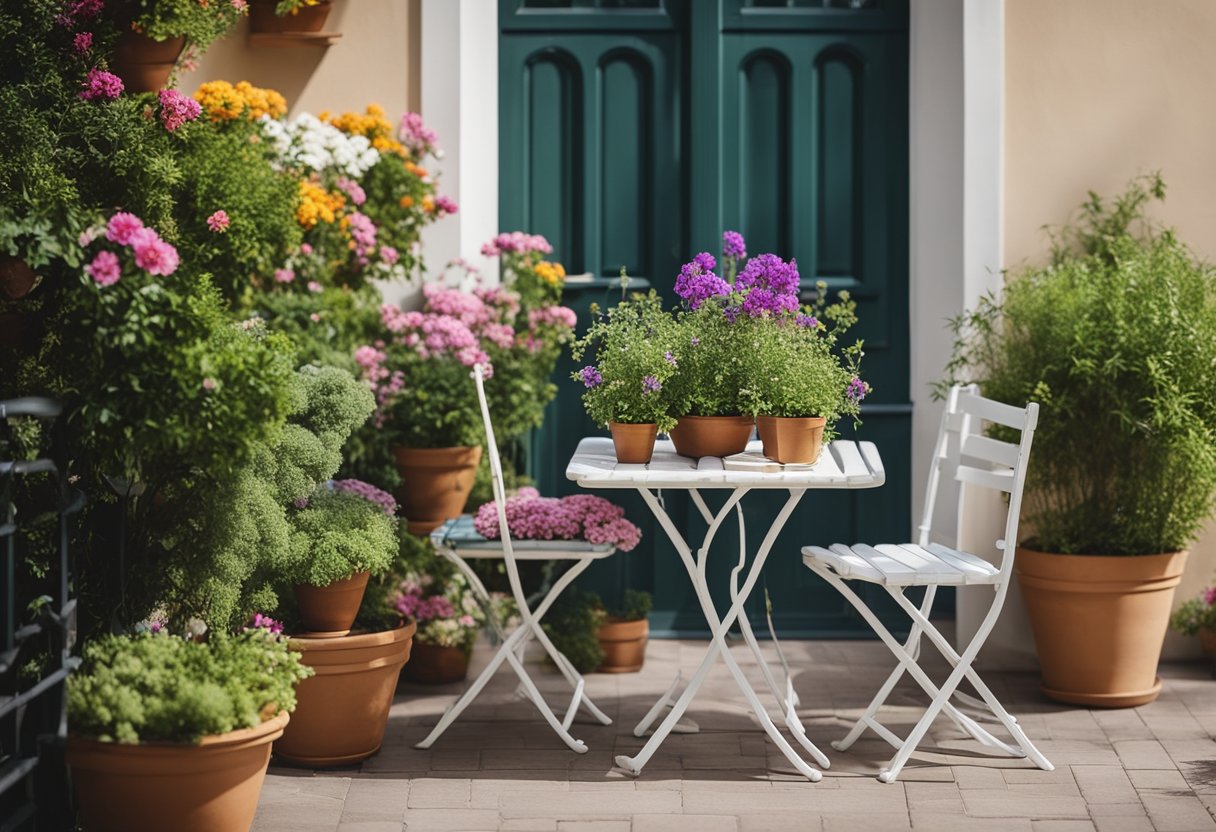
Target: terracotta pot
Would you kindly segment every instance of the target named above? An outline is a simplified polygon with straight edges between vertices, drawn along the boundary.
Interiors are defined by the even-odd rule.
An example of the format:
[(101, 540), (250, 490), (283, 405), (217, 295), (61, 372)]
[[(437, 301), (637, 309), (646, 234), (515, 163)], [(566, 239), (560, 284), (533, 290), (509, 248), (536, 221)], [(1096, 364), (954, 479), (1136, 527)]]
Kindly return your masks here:
[(296, 585), (294, 589), (302, 622), (311, 637), (339, 637), (348, 634), (358, 613), (369, 578), (369, 572), (364, 571), (321, 587), (304, 584)]
[(123, 32), (119, 37), (111, 63), (111, 68), (123, 81), (125, 91), (131, 93), (154, 92), (164, 87), (185, 45), (185, 37), (170, 38), (163, 41), (157, 41), (142, 34), (128, 30)]
[(203, 738), (199, 745), (162, 743), (122, 744), (70, 737), (66, 752), (77, 797), (82, 827), (90, 832), (128, 832), (132, 830), (172, 829), (176, 832), (213, 832), (217, 830), (248, 830), (252, 824), (273, 741), (281, 737), (289, 715), (282, 713), (259, 726)]
[(614, 673), (636, 672), (642, 670), (648, 638), (649, 628), (647, 619), (629, 621), (611, 617), (599, 628), (597, 635), (604, 654), (604, 659), (597, 672)]
[(354, 634), (337, 638), (291, 637), (290, 646), (302, 653), (302, 662), (316, 670), (316, 675), (297, 683), (297, 707), (289, 727), (275, 744), (274, 753), (286, 763), (315, 768), (346, 765), (373, 756), (380, 748), (400, 670), (409, 659), (416, 625), (412, 620), (388, 631)]
[(756, 417), (758, 432), (763, 445), (763, 456), (783, 464), (810, 464), (817, 461), (822, 450), (826, 419), (822, 417), (773, 417), (764, 415)]
[(254, 33), (280, 34), (295, 33), (312, 33), (321, 31), (332, 9), (332, 3), (328, 0), (324, 0), (316, 5), (299, 7), (295, 12), (280, 16), (275, 14), (276, 0), (253, 0), (250, 6), (250, 31)]
[(1132, 707), (1156, 700), (1162, 686), (1156, 672), (1175, 591), (1186, 563), (1187, 552), (1132, 556), (1067, 555), (1046, 553), (1018, 547), (1015, 565), (1034, 633), (1041, 668), (1043, 693), (1056, 701), (1093, 707)]
[(754, 419), (749, 416), (682, 416), (675, 427), (669, 434), (678, 454), (698, 459), (704, 457), (724, 457), (743, 452), (752, 434)]
[(37, 283), (38, 277), (35, 271), (22, 259), (8, 255), (0, 255), (0, 297), (9, 300), (18, 300), (29, 294)]
[(412, 649), (410, 660), (402, 671), (402, 679), (423, 684), (448, 684), (463, 681), (467, 676), (471, 657), (471, 653), (460, 647), (448, 647), (416, 641)]
[(1199, 629), (1199, 636), (1201, 648), (1206, 656), (1216, 656), (1216, 630), (1204, 627)]
[(392, 449), (403, 483), (397, 494), (403, 515), (408, 519), (408, 530), (414, 534), (427, 534), (449, 519), (457, 518), (461, 513), (474, 484), (477, 468), (482, 455), (482, 447), (476, 446), (426, 449), (399, 447)]
[(645, 464), (650, 462), (657, 435), (657, 425), (653, 423), (647, 424), (629, 424), (610, 422), (609, 426), (614, 445), (616, 458), (619, 463), (634, 464)]

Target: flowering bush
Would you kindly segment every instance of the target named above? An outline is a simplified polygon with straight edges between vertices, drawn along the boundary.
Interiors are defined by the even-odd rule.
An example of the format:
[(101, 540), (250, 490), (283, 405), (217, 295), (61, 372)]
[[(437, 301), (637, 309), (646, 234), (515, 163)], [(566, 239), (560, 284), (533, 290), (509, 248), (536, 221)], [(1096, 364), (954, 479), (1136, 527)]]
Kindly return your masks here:
[(416, 638), (422, 643), (445, 647), (455, 647), (470, 653), (479, 632), (491, 620), (497, 621), (500, 627), (506, 627), (516, 611), (513, 601), (503, 593), (490, 593), (490, 609), (485, 609), (475, 593), (470, 588), (466, 577), (455, 570), (441, 569), (439, 575), (411, 571), (399, 582), (396, 593), (391, 602), (394, 609), (404, 618), (416, 620), (418, 626)]
[(1170, 623), (1172, 627), (1185, 635), (1192, 636), (1197, 635), (1200, 629), (1216, 630), (1216, 587), (1207, 587), (1199, 595), (1184, 602), (1171, 616)]
[[(226, 34), (248, 10), (247, 0), (218, 0), (202, 3), (197, 0), (134, 0), (126, 4), (110, 4), (119, 10), (115, 20), (120, 29), (130, 28), (158, 42), (177, 37), (185, 37), (193, 52), (205, 51), (212, 42)], [(90, 5), (102, 6), (97, 0), (73, 0), (69, 7), (77, 10)]]
[(378, 572), (387, 568), (397, 550), (396, 502), (389, 494), (362, 481), (347, 479), (324, 484), (308, 497), (297, 501), (288, 516), (292, 527), (290, 547), (279, 566), (283, 579), (288, 583), (324, 586), (362, 572)]
[(195, 743), (203, 737), (255, 726), (283, 711), (292, 712), (296, 705), (295, 684), (314, 673), (269, 625), (255, 626), (231, 637), (215, 632), (204, 642), (160, 632), (126, 636), (107, 635), (85, 645), (81, 666), (67, 681), (67, 714), (74, 733), (104, 741), (122, 743), (157, 742)]
[(584, 385), (583, 403), (589, 416), (598, 424), (606, 426), (610, 422), (637, 424), (656, 423), (660, 432), (674, 428), (672, 392), (668, 384), (676, 375), (679, 362), (675, 351), (679, 349), (675, 321), (663, 311), (657, 294), (652, 289), (648, 295), (637, 294), (602, 315), (596, 306), (592, 306), (593, 321), (586, 334), (573, 345), (573, 358), (577, 362), (587, 359), (593, 361), (574, 373), (573, 378)]
[[(573, 495), (562, 498), (541, 498), (534, 487), (519, 488), (517, 495), (507, 499), (505, 507), (509, 530), (513, 538), (524, 540), (585, 540), (593, 544), (610, 544), (624, 552), (632, 550), (640, 541), (642, 530), (624, 518), (624, 509), (603, 498), (593, 495)], [(500, 533), (496, 504), (492, 501), (479, 506), (474, 519), (475, 529), (487, 539), (499, 539)]]
[(247, 81), (241, 81), (234, 85), (224, 80), (216, 80), (202, 83), (195, 92), (193, 97), (201, 106), (210, 121), (220, 123), (238, 120), (258, 120), (264, 117), (275, 119), (283, 117), (287, 111), (286, 99), (275, 90), (255, 87)]

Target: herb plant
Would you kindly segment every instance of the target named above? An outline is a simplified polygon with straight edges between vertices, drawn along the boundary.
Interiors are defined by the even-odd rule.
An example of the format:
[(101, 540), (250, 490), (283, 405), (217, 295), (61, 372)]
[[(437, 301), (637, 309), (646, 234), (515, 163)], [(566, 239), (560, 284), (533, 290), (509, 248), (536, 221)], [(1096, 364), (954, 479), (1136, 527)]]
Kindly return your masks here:
[(398, 549), (396, 506), (391, 496), (365, 483), (354, 480), (342, 480), (321, 487), (288, 516), (293, 528), (286, 561), (280, 566), (284, 580), (290, 583), (323, 586), (348, 578), (358, 572), (381, 572), (389, 566)]
[(213, 632), (205, 643), (165, 633), (145, 633), (128, 636), (105, 635), (85, 646), (82, 666), (69, 678), (67, 686), (68, 717), (74, 732), (83, 736), (117, 743), (162, 742), (195, 743), (203, 737), (256, 726), (280, 712), (296, 709), (295, 683), (313, 674), (287, 646), (287, 642), (259, 626), (233, 636)]
[(958, 338), (946, 381), (978, 381), (985, 395), (1018, 406), (1032, 399), (1042, 405), (1026, 496), (1027, 519), (1036, 536), (1027, 544), (1044, 551), (1079, 554), (1133, 555), (1178, 551), (1188, 546), (1212, 511), (1216, 484), (1216, 398), (1212, 394), (1212, 370), (1216, 363), (1216, 271), (1201, 261), (1169, 230), (1152, 227), (1145, 217), (1146, 205), (1165, 196), (1159, 175), (1134, 180), (1122, 194), (1110, 201), (1091, 193), (1075, 221), (1057, 233), (1050, 264), (1009, 276), (1002, 297), (984, 297), (977, 309), (955, 321)]

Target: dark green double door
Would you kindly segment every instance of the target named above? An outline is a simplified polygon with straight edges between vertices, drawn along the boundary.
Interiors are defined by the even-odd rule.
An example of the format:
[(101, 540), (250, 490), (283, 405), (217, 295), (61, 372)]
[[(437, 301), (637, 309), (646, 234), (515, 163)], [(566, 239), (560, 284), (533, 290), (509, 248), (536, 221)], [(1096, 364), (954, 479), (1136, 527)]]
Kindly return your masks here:
[[(906, 538), (910, 527), (907, 230), (907, 8), (905, 0), (819, 0), (500, 0), (500, 225), (546, 235), (570, 274), (591, 273), (591, 282), (569, 284), (567, 299), (585, 325), (588, 305), (618, 299), (615, 277), (623, 266), (673, 300), (670, 290), (680, 265), (700, 249), (718, 253), (722, 229), (741, 230), (752, 254), (766, 251), (797, 258), (806, 288), (823, 278), (835, 290), (848, 288), (859, 301), (860, 333), (866, 340), (865, 374), (876, 390), (866, 405), (859, 436), (877, 442), (887, 467), (887, 485), (869, 492), (810, 492), (783, 532), (765, 569), (777, 627), (787, 634), (848, 636), (868, 632), (846, 603), (802, 566), (798, 548), (809, 543)], [(701, 633), (706, 627), (677, 555), (636, 494), (613, 492), (645, 532), (641, 548), (598, 565), (582, 582), (611, 600), (626, 586), (651, 590), (656, 600), (651, 626), (659, 633)], [(562, 391), (533, 442), (532, 472), (544, 494), (572, 493), (563, 471), (579, 437), (600, 432), (584, 416), (567, 360), (557, 370)], [(736, 560), (734, 521), (729, 520), (710, 556), (709, 568), (725, 602), (727, 577)], [(745, 523), (753, 542), (765, 532), (783, 500), (755, 493), (745, 500)], [(667, 492), (664, 503), (695, 544), (706, 526), (683, 494)], [(755, 594), (748, 615), (763, 620), (763, 593)], [(711, 494), (711, 507), (726, 497)]]

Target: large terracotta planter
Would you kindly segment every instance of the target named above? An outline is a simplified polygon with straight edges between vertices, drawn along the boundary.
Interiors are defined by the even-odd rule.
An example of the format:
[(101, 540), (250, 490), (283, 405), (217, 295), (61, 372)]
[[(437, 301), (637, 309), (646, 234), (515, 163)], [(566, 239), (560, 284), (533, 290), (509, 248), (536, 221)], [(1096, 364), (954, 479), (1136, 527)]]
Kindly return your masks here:
[(610, 422), (609, 426), (614, 446), (616, 458), (619, 463), (634, 464), (645, 464), (650, 462), (657, 435), (657, 425), (653, 423), (647, 424), (630, 424)]
[(1134, 556), (1103, 556), (1051, 554), (1019, 547), (1014, 562), (1034, 633), (1042, 677), (1042, 692), (1056, 701), (1093, 707), (1132, 707), (1156, 700), (1162, 685), (1156, 673), (1174, 595), (1186, 562), (1187, 552)]
[(413, 646), (410, 658), (402, 673), (402, 679), (422, 684), (448, 684), (463, 681), (467, 676), (470, 664), (471, 654), (462, 648), (436, 645), (416, 641)]
[(749, 416), (684, 416), (679, 419), (676, 427), (669, 434), (678, 454), (698, 459), (704, 457), (724, 457), (743, 452), (752, 434), (754, 420)]
[(392, 449), (403, 483), (397, 494), (403, 515), (408, 519), (408, 530), (414, 534), (427, 534), (449, 519), (456, 518), (461, 514), (474, 484), (477, 468), (482, 455), (482, 447), (476, 446), (426, 449), (399, 447)]
[(38, 277), (35, 271), (22, 259), (9, 255), (0, 255), (0, 298), (11, 300), (18, 300), (29, 294), (37, 283)]
[(163, 41), (157, 41), (137, 32), (125, 31), (119, 37), (111, 64), (112, 69), (123, 81), (125, 93), (140, 93), (157, 91), (164, 87), (185, 45), (185, 37), (170, 38)]
[(762, 442), (764, 456), (781, 464), (810, 464), (817, 461), (822, 450), (826, 419), (822, 417), (776, 417), (760, 415), (756, 419), (759, 436)]
[(294, 587), (301, 619), (305, 628), (312, 637), (330, 636), (337, 637), (348, 634), (358, 613), (369, 578), (369, 572), (363, 571), (346, 578), (321, 587), (302, 584)]
[(275, 14), (276, 0), (253, 0), (250, 6), (250, 32), (264, 34), (316, 33), (321, 31), (332, 9), (332, 3), (327, 0), (312, 6), (301, 6), (295, 12), (280, 16)]
[(604, 654), (603, 661), (597, 670), (606, 673), (639, 672), (643, 666), (648, 639), (649, 627), (647, 619), (629, 621), (611, 617), (599, 629), (597, 635)]
[(259, 726), (204, 738), (198, 745), (161, 743), (121, 744), (70, 737), (65, 755), (72, 771), (82, 826), (88, 832), (130, 832), (134, 830), (173, 830), (177, 832), (247, 831), (252, 824), (272, 745), (282, 734), (289, 715), (282, 713)]
[(409, 659), (416, 625), (412, 620), (388, 631), (354, 634), (337, 638), (291, 637), (290, 646), (301, 652), (303, 663), (313, 668), (317, 674), (297, 684), (297, 706), (288, 729), (275, 744), (274, 751), (277, 757), (291, 764), (316, 768), (346, 765), (373, 756), (380, 748), (400, 670)]

